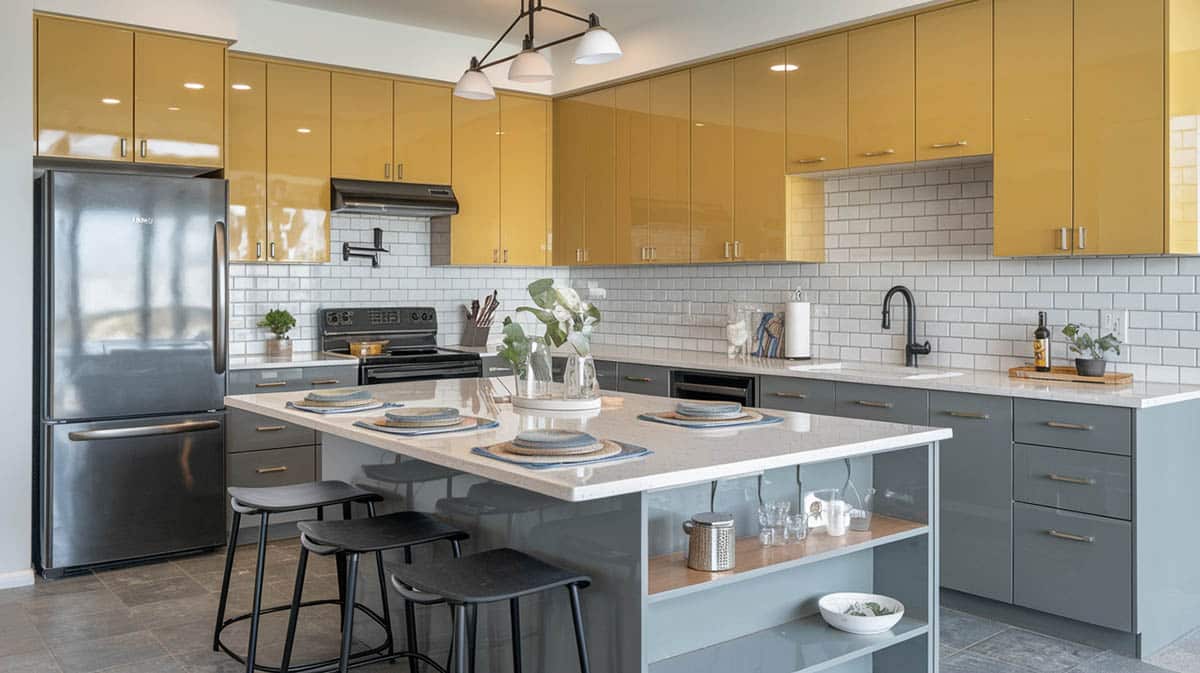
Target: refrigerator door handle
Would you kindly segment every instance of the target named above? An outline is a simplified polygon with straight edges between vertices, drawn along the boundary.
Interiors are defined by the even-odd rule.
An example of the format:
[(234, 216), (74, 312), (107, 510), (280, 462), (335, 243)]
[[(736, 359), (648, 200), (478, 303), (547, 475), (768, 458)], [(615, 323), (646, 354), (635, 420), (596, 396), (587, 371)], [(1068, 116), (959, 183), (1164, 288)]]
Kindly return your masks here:
[(205, 421), (186, 421), (174, 423), (93, 430), (75, 431), (68, 433), (68, 438), (73, 441), (85, 441), (115, 439), (122, 439), (138, 437), (170, 435), (217, 429), (221, 428), (221, 422), (214, 420)]
[(213, 317), (213, 353), (215, 374), (224, 374), (226, 370), (227, 308), (228, 293), (227, 288), (227, 243), (225, 222), (215, 221), (213, 245), (212, 291)]

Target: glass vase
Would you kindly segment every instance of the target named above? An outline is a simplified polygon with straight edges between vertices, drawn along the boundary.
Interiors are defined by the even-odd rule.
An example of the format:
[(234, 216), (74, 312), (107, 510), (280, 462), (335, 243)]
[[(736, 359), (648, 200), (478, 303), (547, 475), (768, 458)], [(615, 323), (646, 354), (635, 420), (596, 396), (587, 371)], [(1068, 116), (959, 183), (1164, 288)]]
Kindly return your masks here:
[(545, 398), (549, 396), (552, 383), (551, 360), (550, 350), (544, 343), (532, 340), (529, 344), (529, 353), (524, 361), (514, 367), (514, 396), (530, 399)]
[(599, 390), (594, 361), (591, 355), (581, 355), (574, 353), (568, 357), (565, 367), (563, 378), (563, 399), (572, 400), (581, 400), (596, 399), (599, 395)]

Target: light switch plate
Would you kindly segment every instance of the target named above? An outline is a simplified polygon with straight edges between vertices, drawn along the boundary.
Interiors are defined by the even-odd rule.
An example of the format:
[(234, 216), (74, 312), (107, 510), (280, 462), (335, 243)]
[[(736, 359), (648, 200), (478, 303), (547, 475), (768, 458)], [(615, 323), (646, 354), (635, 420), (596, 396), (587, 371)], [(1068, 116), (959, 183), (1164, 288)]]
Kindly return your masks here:
[(1121, 341), (1123, 346), (1128, 343), (1129, 311), (1122, 309), (1101, 309), (1099, 312), (1098, 331), (1097, 338), (1104, 336), (1110, 333), (1115, 334)]

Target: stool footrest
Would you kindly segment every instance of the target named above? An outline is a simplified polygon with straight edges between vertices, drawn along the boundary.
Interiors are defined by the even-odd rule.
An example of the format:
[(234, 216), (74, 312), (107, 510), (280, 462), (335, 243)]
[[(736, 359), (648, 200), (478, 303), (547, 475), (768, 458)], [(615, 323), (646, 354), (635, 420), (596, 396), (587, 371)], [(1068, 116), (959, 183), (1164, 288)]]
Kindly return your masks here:
[[(385, 641), (377, 646), (351, 654), (351, 658), (356, 666), (401, 656), (401, 654), (387, 654), (386, 652), (393, 644), (392, 634), (388, 632)], [(234, 651), (227, 646), (221, 638), (225, 628), (235, 623), (250, 619), (252, 614), (246, 613), (225, 620), (218, 631), (217, 642), (219, 649), (238, 663), (245, 664), (245, 656)], [(320, 673), (324, 671), (336, 671), (338, 666), (338, 658), (289, 666), (289, 673)], [(364, 604), (355, 602), (354, 608), (365, 615), (386, 631), (386, 625), (383, 617)], [(340, 599), (322, 599), (299, 603), (300, 609), (323, 605), (341, 605)], [(290, 610), (291, 603), (260, 609), (260, 616)], [(270, 673), (280, 673), (280, 667), (255, 663), (255, 670)], [(359, 662), (361, 658), (381, 654), (381, 658), (373, 659), (369, 662)], [(442, 670), (436, 662), (427, 662), (436, 666)], [(415, 652), (405, 656), (417, 656)], [(420, 654), (422, 660), (427, 659)]]

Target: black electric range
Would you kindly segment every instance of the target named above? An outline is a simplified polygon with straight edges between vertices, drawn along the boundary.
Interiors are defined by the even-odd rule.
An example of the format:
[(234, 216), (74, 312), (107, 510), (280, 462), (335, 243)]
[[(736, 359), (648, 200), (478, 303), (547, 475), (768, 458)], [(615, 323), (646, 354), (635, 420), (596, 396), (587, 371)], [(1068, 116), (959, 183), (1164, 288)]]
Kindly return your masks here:
[[(360, 358), (359, 385), (396, 382), (456, 378), (473, 378), (483, 376), (481, 355), (437, 346), (437, 313), (433, 307), (323, 308), (319, 313), (321, 349), (326, 352), (353, 355)], [(363, 356), (350, 351), (349, 342), (365, 340), (387, 340), (389, 344), (380, 355)]]

